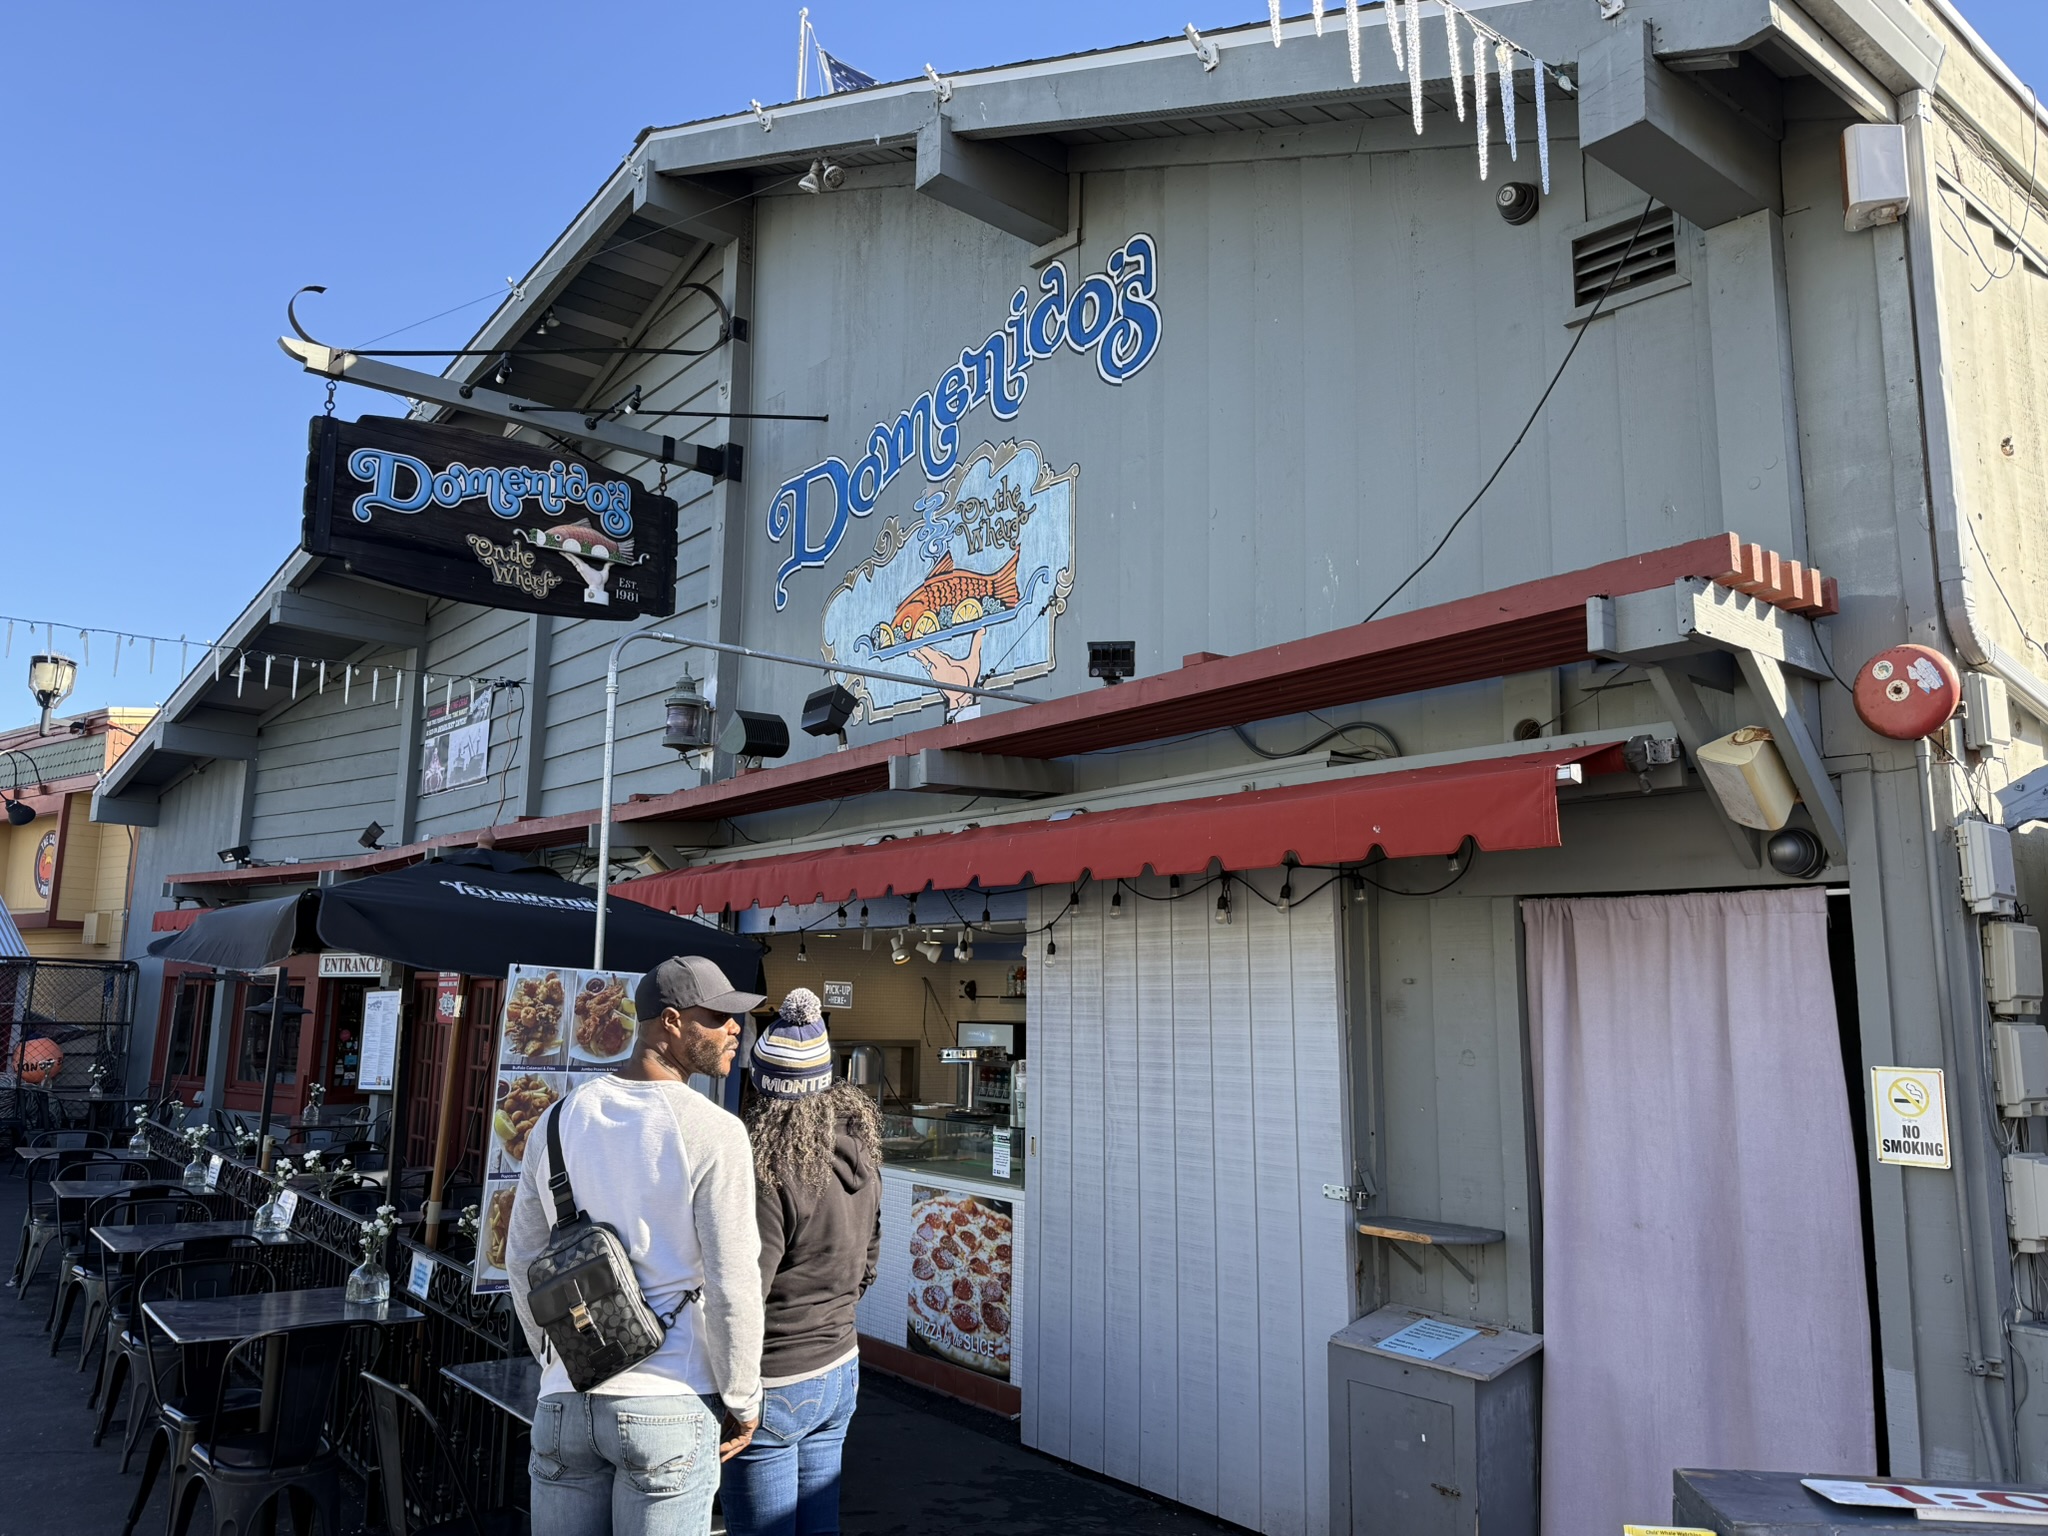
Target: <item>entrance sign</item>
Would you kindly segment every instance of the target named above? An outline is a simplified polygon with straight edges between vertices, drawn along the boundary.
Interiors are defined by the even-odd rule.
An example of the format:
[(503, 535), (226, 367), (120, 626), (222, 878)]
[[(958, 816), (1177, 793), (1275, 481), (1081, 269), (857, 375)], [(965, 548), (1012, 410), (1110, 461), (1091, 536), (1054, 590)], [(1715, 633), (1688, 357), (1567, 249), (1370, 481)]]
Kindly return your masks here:
[(1934, 1486), (1915, 1482), (1802, 1478), (1803, 1486), (1838, 1504), (1862, 1507), (1912, 1510), (1922, 1519), (1982, 1520), (1989, 1523), (2048, 1525), (2048, 1490), (2011, 1490), (1950, 1486)]
[(1882, 1067), (1872, 1068), (1874, 1121), (1879, 1161), (1898, 1165), (1948, 1169), (1951, 1161), (1943, 1071), (1939, 1069)]
[(357, 1087), (362, 1092), (394, 1092), (395, 1065), (402, 992), (397, 990), (368, 992), (364, 997), (361, 1052)]
[(381, 980), (383, 963), (379, 957), (345, 952), (325, 952), (320, 955), (318, 975), (322, 978), (362, 979)]
[(828, 564), (854, 519), (872, 515), (882, 493), (901, 471), (915, 464), (930, 483), (948, 479), (960, 460), (959, 422), (984, 402), (999, 421), (1015, 418), (1026, 395), (1029, 368), (1066, 348), (1093, 358), (1101, 380), (1118, 386), (1142, 370), (1156, 352), (1162, 321), (1156, 302), (1156, 243), (1149, 234), (1134, 234), (1108, 255), (1103, 271), (1072, 282), (1064, 262), (1051, 262), (1039, 276), (1037, 297), (1023, 286), (1011, 297), (1009, 318), (983, 341), (962, 349), (957, 363), (890, 421), (874, 425), (862, 456), (850, 465), (841, 457), (828, 458), (794, 475), (779, 487), (769, 509), (767, 531), (771, 542), (794, 544), (774, 578), (775, 609), (787, 606), (787, 580), (799, 571)]
[(351, 572), (413, 591), (489, 607), (574, 617), (625, 620), (670, 613), (674, 606), (677, 504), (594, 462), (508, 439), (402, 419), (370, 416), (354, 422), (319, 416), (311, 421), (302, 542), (306, 552), (340, 559)]

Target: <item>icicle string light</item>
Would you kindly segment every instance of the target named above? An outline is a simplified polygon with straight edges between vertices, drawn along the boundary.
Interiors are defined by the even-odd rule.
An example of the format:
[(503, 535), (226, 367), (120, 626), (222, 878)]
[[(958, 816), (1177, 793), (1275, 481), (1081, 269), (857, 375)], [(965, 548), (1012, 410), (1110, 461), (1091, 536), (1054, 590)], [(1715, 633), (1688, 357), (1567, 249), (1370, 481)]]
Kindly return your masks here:
[(1456, 113), (1460, 122), (1465, 122), (1467, 113), (1462, 58), (1462, 47), (1457, 19), (1458, 14), (1453, 7), (1445, 6), (1443, 12), (1446, 25), (1446, 36)]
[(1406, 48), (1412, 112), (1415, 131), (1419, 136), (1424, 130), (1423, 114), (1424, 106), (1422, 68), (1421, 0), (1409, 0), (1406, 10)]
[(1483, 183), (1489, 179), (1489, 160), (1490, 138), (1488, 99), (1488, 87), (1486, 75), (1486, 39), (1475, 35), (1473, 50), (1473, 86), (1476, 115), (1479, 177)]
[[(252, 685), (267, 693), (288, 690), (287, 697), (296, 701), (303, 668), (315, 673), (317, 691), (324, 695), (328, 664), (327, 660), (216, 643), (195, 643), (185, 636), (173, 637), (142, 634), (97, 626), (64, 626), (74, 634), (81, 668), (92, 664), (92, 638), (99, 635), (103, 646), (111, 646), (111, 659), (102, 651), (112, 677), (118, 678), (124, 651), (147, 643), (147, 671), (154, 676), (159, 643), (179, 646), (179, 677), (193, 676), (191, 650), (201, 650), (199, 665), (210, 672), (213, 683), (231, 676), (237, 698), (246, 697)], [(37, 629), (44, 630), (46, 650), (54, 651), (55, 623), (0, 614), (6, 632), (0, 639), (0, 657), (11, 656), (16, 627), (23, 628), (32, 644)], [(343, 701), (349, 703), (355, 665), (336, 661), (333, 665), (343, 667)], [(474, 686), (485, 686), (502, 680), (491, 677), (454, 675)], [(382, 665), (373, 671), (372, 703), (380, 702)], [(398, 690), (406, 669), (393, 667), (394, 689)], [(518, 686), (518, 679), (502, 679), (507, 685)]]
[(1518, 161), (1518, 149), (1516, 119), (1516, 100), (1514, 84), (1515, 50), (1505, 43), (1495, 45), (1495, 59), (1498, 72), (1502, 105), (1503, 133), (1512, 161)]
[[(1445, 39), (1453, 98), (1459, 122), (1467, 121), (1463, 23), (1471, 31), (1471, 86), (1478, 127), (1477, 144), (1481, 181), (1490, 180), (1490, 152), (1487, 50), (1491, 48), (1498, 80), (1504, 133), (1511, 160), (1519, 161), (1518, 107), (1515, 82), (1518, 58), (1526, 60), (1532, 72), (1538, 155), (1543, 192), (1550, 192), (1547, 95), (1552, 80), (1568, 94), (1576, 88), (1569, 76), (1449, 0), (1438, 0), (1445, 22)], [(1383, 0), (1382, 11), (1395, 67), (1408, 81), (1412, 120), (1418, 136), (1425, 131), (1424, 113), (1422, 0)], [(1352, 82), (1362, 84), (1359, 0), (1345, 0), (1345, 28)], [(1272, 42), (1278, 48), (1284, 40), (1280, 0), (1268, 0)], [(1324, 35), (1325, 0), (1312, 0), (1316, 36)]]

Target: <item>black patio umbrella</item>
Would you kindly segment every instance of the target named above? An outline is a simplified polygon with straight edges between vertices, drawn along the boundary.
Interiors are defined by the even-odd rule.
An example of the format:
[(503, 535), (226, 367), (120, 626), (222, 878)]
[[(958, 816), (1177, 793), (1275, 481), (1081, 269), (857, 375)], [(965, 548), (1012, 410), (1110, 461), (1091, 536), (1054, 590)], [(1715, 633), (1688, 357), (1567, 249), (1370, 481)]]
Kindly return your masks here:
[[(269, 969), (293, 954), (336, 948), (372, 955), (418, 969), (502, 976), (515, 964), (586, 967), (593, 952), (596, 908), (592, 890), (496, 850), (464, 850), (441, 859), (299, 895), (208, 911), (184, 931), (152, 942), (148, 952), (162, 959), (239, 970)], [(608, 902), (607, 963), (612, 970), (643, 971), (674, 955), (700, 955), (716, 961), (738, 987), (748, 988), (760, 971), (760, 949), (751, 940), (626, 899)]]
[[(183, 932), (152, 942), (149, 953), (162, 959), (251, 972), (278, 966), (291, 955), (335, 948), (371, 955), (418, 969), (502, 977), (516, 964), (586, 968), (594, 951), (596, 903), (593, 891), (508, 853), (478, 849), (294, 896), (208, 911)], [(607, 902), (607, 968), (641, 972), (677, 954), (702, 956), (715, 961), (738, 988), (760, 990), (761, 953), (754, 941), (626, 899)], [(274, 1008), (259, 1137), (268, 1134), (276, 1067), (276, 1012)]]

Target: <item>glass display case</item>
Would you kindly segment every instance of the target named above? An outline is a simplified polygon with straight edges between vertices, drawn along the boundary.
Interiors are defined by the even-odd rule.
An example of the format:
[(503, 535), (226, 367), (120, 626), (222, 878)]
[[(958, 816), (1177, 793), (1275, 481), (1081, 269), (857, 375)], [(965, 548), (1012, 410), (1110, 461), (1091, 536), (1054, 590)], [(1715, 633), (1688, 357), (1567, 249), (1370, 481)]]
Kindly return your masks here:
[(914, 1105), (912, 1114), (884, 1114), (882, 1122), (882, 1144), (885, 1162), (890, 1168), (928, 1174), (936, 1180), (965, 1177), (1023, 1188), (1024, 1183), (1025, 1131), (1009, 1124), (1009, 1114), (966, 1113), (950, 1105)]

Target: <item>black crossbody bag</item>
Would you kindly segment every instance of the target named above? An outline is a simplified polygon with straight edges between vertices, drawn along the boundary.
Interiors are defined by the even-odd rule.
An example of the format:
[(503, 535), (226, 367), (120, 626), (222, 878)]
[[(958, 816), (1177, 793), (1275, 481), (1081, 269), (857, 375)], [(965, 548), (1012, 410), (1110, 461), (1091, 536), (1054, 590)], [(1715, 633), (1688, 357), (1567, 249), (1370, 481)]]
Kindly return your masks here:
[(575, 1391), (586, 1392), (656, 1353), (683, 1307), (701, 1298), (701, 1289), (688, 1290), (665, 1318), (654, 1311), (640, 1289), (624, 1243), (615, 1230), (577, 1208), (557, 1125), (562, 1106), (559, 1102), (548, 1111), (546, 1132), (554, 1221), (548, 1242), (527, 1267), (529, 1310), (554, 1352), (560, 1355)]

